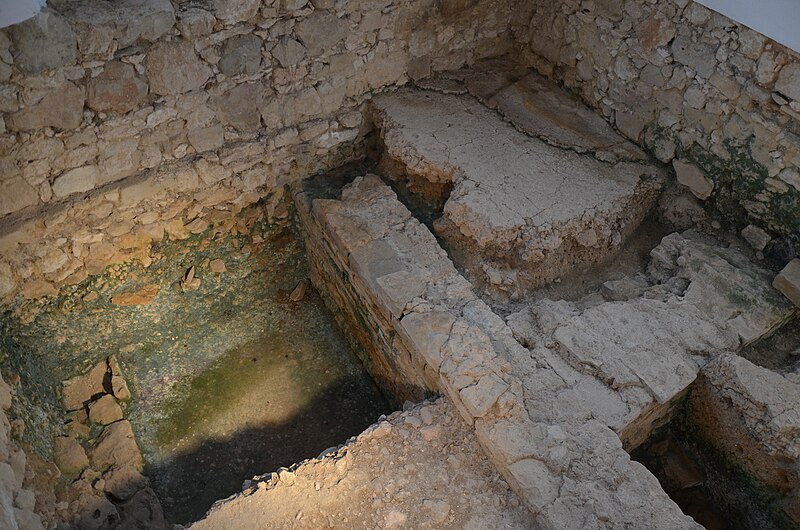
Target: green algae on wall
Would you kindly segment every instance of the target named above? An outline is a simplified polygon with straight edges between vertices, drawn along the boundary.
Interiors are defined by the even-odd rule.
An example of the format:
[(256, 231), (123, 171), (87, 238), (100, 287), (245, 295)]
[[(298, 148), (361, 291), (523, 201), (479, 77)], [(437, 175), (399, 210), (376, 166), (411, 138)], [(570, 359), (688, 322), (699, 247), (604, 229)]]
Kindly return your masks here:
[(644, 132), (644, 147), (656, 157), (674, 151), (676, 157), (691, 162), (703, 171), (714, 183), (714, 191), (706, 205), (708, 210), (717, 214), (728, 227), (737, 231), (752, 223), (778, 236), (800, 245), (800, 192), (792, 186), (785, 185), (785, 190), (778, 192), (767, 184), (770, 178), (766, 167), (755, 160), (752, 154), (753, 137), (743, 141), (726, 139), (722, 142), (726, 153), (725, 158), (713, 153), (694, 143), (689, 146), (684, 146), (677, 134), (667, 128), (652, 123)]

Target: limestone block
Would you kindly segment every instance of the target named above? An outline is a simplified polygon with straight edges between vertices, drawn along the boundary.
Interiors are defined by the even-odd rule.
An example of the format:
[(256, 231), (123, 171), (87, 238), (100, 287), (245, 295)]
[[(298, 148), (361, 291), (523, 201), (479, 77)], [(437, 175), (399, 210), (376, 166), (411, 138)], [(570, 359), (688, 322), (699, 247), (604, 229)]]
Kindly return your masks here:
[(265, 87), (261, 83), (253, 82), (238, 85), (213, 99), (221, 122), (240, 131), (251, 131), (258, 130), (261, 125), (261, 118), (259, 110), (266, 91)]
[(190, 145), (194, 148), (197, 153), (218, 149), (224, 144), (224, 128), (219, 122), (208, 126), (193, 128), (188, 131), (187, 136)]
[(223, 43), (220, 60), (217, 65), (220, 71), (226, 75), (231, 76), (242, 74), (252, 75), (258, 72), (261, 64), (262, 54), (261, 56), (262, 41), (259, 37), (249, 34), (233, 36)]
[(278, 43), (272, 50), (272, 55), (284, 69), (298, 64), (307, 56), (307, 49), (295, 39), (284, 37)]
[(180, 11), (178, 15), (177, 27), (185, 39), (192, 39), (210, 34), (213, 29), (216, 20), (213, 14), (203, 9), (196, 7), (189, 7)]
[(796, 522), (800, 516), (800, 465), (800, 386), (779, 374), (756, 365), (741, 357), (725, 353), (705, 367), (702, 380), (690, 398), (689, 407), (690, 419), (703, 438), (734, 463), (742, 467), (753, 477), (783, 496), (782, 507)]
[(85, 403), (91, 400), (93, 396), (104, 393), (104, 381), (107, 371), (107, 366), (106, 361), (101, 361), (86, 374), (77, 376), (63, 382), (62, 397), (66, 411), (78, 410), (84, 407)]
[(297, 23), (295, 29), (296, 34), (312, 56), (317, 56), (325, 54), (330, 54), (347, 35), (349, 30), (347, 22), (326, 11), (316, 11)]
[(536, 73), (530, 73), (518, 81), (502, 89), (487, 101), (488, 105), (495, 108), (517, 127), (532, 135), (547, 139), (549, 143), (582, 151), (596, 152), (600, 151), (612, 153), (617, 158), (627, 160), (645, 160), (646, 156), (639, 148), (623, 138), (600, 116), (584, 105), (573, 96), (542, 76)]
[(421, 355), (427, 364), (436, 370), (440, 367), (442, 359), (442, 349), (447, 341), (455, 318), (449, 313), (441, 311), (436, 311), (428, 313), (411, 313), (405, 316), (400, 322), (399, 330), (407, 342), (409, 348)]
[(77, 475), (85, 468), (89, 465), (89, 460), (82, 446), (75, 437), (67, 436), (60, 436), (55, 439), (54, 446), (54, 460), (59, 469), (63, 474), (72, 476)]
[(16, 507), (25, 510), (29, 511), (33, 511), (35, 507), (36, 500), (36, 496), (35, 492), (29, 489), (23, 489), (16, 492), (14, 502)]
[(800, 101), (800, 63), (793, 62), (784, 66), (780, 71), (775, 86), (775, 90), (788, 97), (796, 101)]
[[(434, 222), (434, 229), (474, 279), (486, 286), (489, 294), (501, 298), (516, 296), (567, 273), (569, 264), (594, 262), (616, 249), (644, 216), (665, 181), (661, 170), (653, 166), (630, 162), (609, 164), (556, 147), (525, 134), (470, 97), (409, 90), (374, 98), (376, 125), (382, 128), (385, 162), (399, 169), (400, 177), (390, 174), (390, 178), (408, 178), (428, 202), (443, 200), (437, 194), (440, 188), (453, 188), (444, 203), (443, 216)], [(540, 130), (560, 130), (555, 121), (534, 116), (529, 120)], [(524, 112), (528, 105), (522, 100), (514, 104), (515, 111)], [(500, 287), (491, 287), (493, 277), (499, 278)], [(496, 142), (485, 142), (486, 137), (497, 138)], [(617, 140), (622, 147), (626, 142), (617, 135)]]
[(46, 530), (39, 515), (35, 513), (31, 510), (27, 510), (15, 508), (14, 511), (15, 517), (20, 530)]
[(90, 451), (90, 458), (92, 466), (99, 470), (106, 470), (113, 466), (120, 468), (129, 467), (141, 471), (142, 459), (130, 423), (126, 420), (121, 420), (105, 427), (96, 444)]
[(14, 64), (24, 72), (31, 73), (36, 73), (56, 68), (71, 63), (77, 57), (77, 39), (68, 22), (61, 16), (51, 9), (45, 9), (36, 16), (24, 22), (10, 27), (8, 33), (16, 50)]
[(461, 389), (459, 392), (460, 397), (465, 408), (476, 418), (484, 417), (501, 396), (510, 387), (500, 377), (492, 373), (483, 376), (473, 385)]
[(775, 278), (773, 282), (773, 286), (786, 296), (796, 306), (800, 307), (800, 259), (796, 258), (788, 263)]
[(674, 160), (673, 165), (677, 178), (678, 182), (687, 187), (698, 198), (702, 200), (708, 199), (711, 195), (714, 188), (714, 184), (712, 180), (707, 177), (699, 168), (690, 163), (678, 160)]
[(95, 165), (90, 165), (69, 170), (56, 178), (53, 183), (52, 188), (54, 195), (58, 198), (66, 197), (74, 193), (86, 192), (92, 189), (97, 185), (98, 175), (98, 167)]
[(762, 229), (754, 225), (749, 225), (741, 231), (741, 235), (755, 251), (763, 251), (766, 246), (771, 240), (771, 236)]
[(87, 105), (94, 110), (101, 112), (108, 112), (125, 113), (138, 108), (147, 96), (148, 86), (141, 78), (136, 75), (132, 65), (117, 60), (106, 64), (102, 73), (88, 82), (87, 87)]
[[(173, 95), (180, 94), (200, 88), (212, 75), (211, 69), (200, 59), (189, 41), (181, 40), (169, 42), (159, 42), (150, 49), (146, 57), (145, 65), (152, 92), (159, 95)], [(180, 64), (180, 69), (174, 66)]]
[(554, 501), (559, 495), (560, 479), (551, 473), (544, 462), (533, 459), (524, 459), (509, 465), (508, 470), (510, 475), (527, 500), (540, 510)]
[(693, 42), (689, 37), (679, 36), (673, 42), (671, 46), (671, 50), (675, 60), (680, 63), (690, 67), (698, 73), (703, 78), (708, 79), (714, 72), (716, 68), (716, 61), (715, 56), (716, 48), (710, 44), (703, 42)]
[(6, 125), (10, 130), (29, 131), (47, 127), (51, 127), (68, 130), (77, 128), (83, 120), (83, 110), (85, 99), (83, 90), (68, 80), (51, 89), (40, 101), (22, 109), (6, 118)]
[(39, 202), (39, 195), (34, 188), (27, 183), (22, 177), (16, 177), (3, 181), (0, 185), (0, 216), (15, 212), (36, 204)]
[(261, 0), (212, 0), (211, 4), (216, 17), (229, 24), (240, 22), (250, 19), (256, 14), (261, 4)]
[(123, 415), (121, 408), (114, 397), (114, 396), (107, 394), (89, 404), (89, 419), (93, 422), (102, 425), (107, 425), (122, 419)]

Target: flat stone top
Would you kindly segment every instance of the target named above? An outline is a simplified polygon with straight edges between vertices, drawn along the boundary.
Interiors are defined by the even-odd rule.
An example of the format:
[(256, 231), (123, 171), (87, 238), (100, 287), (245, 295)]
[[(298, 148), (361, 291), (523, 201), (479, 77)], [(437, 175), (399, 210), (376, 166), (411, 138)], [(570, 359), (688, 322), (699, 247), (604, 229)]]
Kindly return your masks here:
[(603, 217), (607, 212), (621, 210), (626, 203), (636, 200), (637, 188), (645, 181), (656, 181), (660, 187), (663, 175), (657, 168), (638, 163), (624, 162), (611, 164), (556, 147), (522, 133), (472, 97), (421, 91), (401, 91), (397, 93), (375, 97), (374, 103), (389, 155), (405, 163), (410, 170), (436, 182), (451, 180), (455, 186), (445, 208), (445, 214), (455, 220), (463, 232), (482, 246), (494, 241), (513, 241), (525, 227), (546, 230), (586, 216)]

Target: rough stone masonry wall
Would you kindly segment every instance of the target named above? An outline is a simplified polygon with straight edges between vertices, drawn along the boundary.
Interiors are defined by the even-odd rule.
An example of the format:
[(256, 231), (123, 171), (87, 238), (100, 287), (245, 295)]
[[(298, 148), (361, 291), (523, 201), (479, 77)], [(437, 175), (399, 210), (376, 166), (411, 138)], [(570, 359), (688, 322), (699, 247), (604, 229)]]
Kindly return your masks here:
[(498, 0), (212, 0), (196, 3), (144, 0), (117, 3), (82, 0), (50, 0), (48, 10), (36, 18), (0, 31), (0, 300), (8, 302), (21, 292), (28, 299), (54, 293), (63, 283), (76, 283), (110, 263), (138, 258), (146, 262), (150, 241), (161, 239), (165, 232), (174, 239), (230, 218), (240, 208), (269, 194), (276, 204), (288, 180), (336, 166), (363, 153), (362, 140), (368, 129), (358, 108), (371, 93), (438, 70), (451, 69), (508, 49), (507, 27), (511, 8)]
[(798, 204), (800, 189), (800, 55), (727, 18), (689, 0), (519, 0), (512, 24), (514, 36), (529, 63), (578, 93), (629, 138), (643, 144), (663, 162), (673, 162), (680, 181), (687, 184), (696, 195), (711, 202), (736, 229), (751, 223), (797, 244), (798, 238)]

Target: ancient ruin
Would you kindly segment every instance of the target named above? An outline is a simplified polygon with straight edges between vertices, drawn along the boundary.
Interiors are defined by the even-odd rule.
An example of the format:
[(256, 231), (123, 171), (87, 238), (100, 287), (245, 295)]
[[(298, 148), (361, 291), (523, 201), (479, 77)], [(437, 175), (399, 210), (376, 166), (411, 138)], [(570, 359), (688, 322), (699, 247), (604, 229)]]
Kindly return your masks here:
[(14, 530), (358, 528), (559, 529), (789, 529), (800, 522), (800, 54), (765, 35), (693, 0), (48, 0), (1, 13), (0, 51), (0, 528)]

